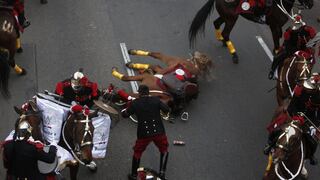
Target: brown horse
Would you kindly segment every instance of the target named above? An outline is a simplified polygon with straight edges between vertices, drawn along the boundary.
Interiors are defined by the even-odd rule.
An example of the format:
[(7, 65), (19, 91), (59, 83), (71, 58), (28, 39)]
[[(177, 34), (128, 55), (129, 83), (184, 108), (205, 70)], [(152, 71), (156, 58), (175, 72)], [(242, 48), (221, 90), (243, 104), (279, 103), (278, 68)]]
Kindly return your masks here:
[(181, 65), (185, 68), (193, 75), (197, 77), (200, 76), (205, 78), (206, 80), (209, 76), (210, 78), (211, 69), (213, 68), (213, 64), (211, 59), (206, 55), (197, 51), (193, 53), (190, 59), (172, 56), (167, 55), (159, 52), (152, 52), (140, 50), (134, 50), (132, 49), (127, 52), (131, 55), (149, 56), (159, 60), (164, 63), (165, 63), (167, 67), (163, 68), (159, 65), (139, 64), (135, 65), (142, 68), (148, 68), (152, 69), (155, 73), (160, 74), (165, 74), (169, 71), (176, 67), (177, 65)]
[[(168, 105), (170, 105), (172, 102), (173, 104), (173, 99), (172, 95), (160, 86), (159, 85), (157, 82), (159, 81), (159, 78), (155, 76), (147, 71), (145, 71), (141, 74), (135, 76), (131, 76), (123, 75), (122, 74), (118, 72), (117, 68), (113, 67), (112, 70), (112, 75), (118, 78), (115, 74), (121, 74), (122, 76), (120, 79), (120, 80), (125, 81), (137, 81), (141, 82), (141, 84), (148, 86), (150, 90), (150, 94), (153, 96), (158, 96), (162, 102)], [(130, 93), (131, 96), (137, 98), (139, 94), (135, 93)]]
[[(238, 63), (238, 56), (232, 42), (229, 38), (231, 32), (240, 14), (236, 12), (236, 8), (239, 6), (240, 0), (229, 1), (225, 0), (216, 0), (216, 8), (220, 16), (214, 21), (214, 25), (216, 34), (216, 38), (228, 47), (229, 51), (232, 56), (234, 63)], [(282, 26), (287, 22), (288, 18), (287, 15), (277, 6), (282, 4), (289, 13), (294, 5), (295, 0), (275, 0), (272, 5), (266, 17), (266, 23), (270, 28), (272, 33), (274, 45), (274, 52), (277, 52), (280, 46), (279, 41), (282, 36)], [(209, 0), (197, 13), (193, 20), (189, 30), (189, 42), (192, 47), (195, 43), (196, 38), (199, 31), (205, 32), (204, 31), (206, 21), (210, 14), (214, 6), (215, 0)], [(313, 7), (313, 0), (298, 0), (303, 6), (309, 9)], [(251, 21), (255, 18), (255, 14), (245, 13), (241, 13), (240, 15)], [(225, 27), (221, 33), (220, 26), (225, 22)]]
[(14, 56), (15, 56), (17, 46), (16, 41), (18, 36), (17, 32), (15, 28), (15, 19), (10, 8), (0, 7), (0, 88), (4, 96), (7, 97), (10, 95), (8, 88), (8, 82), (10, 70), (9, 66), (11, 66), (15, 71), (18, 75), (25, 75), (26, 73), (25, 69), (22, 68), (18, 66), (15, 62)]
[[(97, 116), (97, 110), (96, 112), (91, 113), (87, 116), (82, 113), (74, 113), (70, 114), (66, 120), (63, 125), (61, 139), (59, 144), (70, 152), (76, 160), (75, 162), (72, 162), (66, 165), (69, 167), (71, 180), (76, 180), (79, 166), (79, 163), (88, 167), (89, 167), (91, 171), (96, 171), (96, 165), (92, 159), (93, 137), (94, 128), (92, 122), (92, 118)], [(90, 168), (90, 165), (95, 166), (94, 168)]]
[(14, 106), (15, 111), (17, 112), (20, 117), (17, 120), (15, 124), (15, 130), (17, 130), (18, 126), (22, 121), (26, 121), (31, 125), (32, 129), (32, 137), (36, 140), (43, 142), (43, 139), (40, 127), (40, 123), (42, 122), (41, 113), (34, 102), (32, 101), (28, 101), (27, 104), (28, 104), (27, 109), (18, 108), (17, 106)]
[(288, 98), (292, 97), (294, 88), (298, 82), (299, 83), (300, 83), (307, 79), (310, 76), (312, 68), (314, 64), (314, 59), (310, 58), (306, 58), (302, 56), (297, 55), (293, 55), (285, 60), (282, 66), (278, 68), (278, 76), (276, 88), (277, 88), (277, 99), (278, 105), (282, 105), (284, 100)]
[(263, 179), (266, 180), (291, 179), (289, 180), (295, 179), (299, 177), (307, 179), (308, 174), (305, 168), (304, 161), (306, 158), (308, 152), (307, 152), (305, 140), (303, 133), (302, 128), (299, 122), (295, 121), (287, 121), (289, 122), (282, 127), (283, 132), (282, 133), (277, 140), (276, 146), (273, 152), (269, 155), (269, 159), (268, 163)]

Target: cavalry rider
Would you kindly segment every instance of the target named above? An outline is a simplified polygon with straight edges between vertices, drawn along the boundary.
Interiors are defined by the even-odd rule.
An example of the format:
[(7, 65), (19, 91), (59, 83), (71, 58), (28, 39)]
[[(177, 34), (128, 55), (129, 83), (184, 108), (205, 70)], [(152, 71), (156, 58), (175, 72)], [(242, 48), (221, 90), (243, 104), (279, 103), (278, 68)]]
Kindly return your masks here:
[(0, 5), (6, 6), (10, 6), (13, 7), (14, 13), (13, 11), (15, 18), (16, 16), (18, 20), (20, 25), (23, 29), (29, 26), (30, 24), (30, 22), (26, 19), (25, 15), (24, 6), (24, 0), (0, 0)]
[(163, 123), (160, 114), (160, 109), (165, 113), (169, 113), (169, 107), (162, 103), (158, 97), (150, 96), (148, 87), (144, 85), (140, 85), (138, 90), (139, 94), (139, 98), (133, 100), (129, 107), (122, 112), (122, 116), (126, 118), (133, 114), (137, 115), (138, 122), (137, 135), (137, 139), (134, 148), (134, 153), (132, 163), (132, 167), (131, 174), (128, 175), (129, 180), (137, 180), (137, 169), (139, 168), (140, 160), (142, 154), (150, 142), (154, 142), (158, 148), (160, 152), (160, 177), (164, 179), (168, 154), (168, 142)]
[(14, 140), (6, 141), (3, 145), (3, 158), (4, 166), (7, 170), (6, 180), (26, 179), (27, 180), (53, 180), (54, 178), (53, 176), (49, 176), (41, 174), (38, 169), (37, 160), (43, 161), (47, 163), (53, 163), (56, 157), (57, 148), (51, 145), (48, 153), (43, 150), (44, 145), (40, 142), (33, 139), (31, 135), (32, 128), (28, 122), (22, 121), (18, 126), (16, 134)]
[(100, 94), (97, 83), (89, 81), (87, 77), (80, 71), (75, 72), (72, 77), (61, 82), (57, 82), (55, 93), (63, 97), (62, 101), (63, 101), (68, 104), (75, 102), (83, 106), (85, 105), (91, 108), (94, 104), (93, 100), (95, 100), (99, 98)]
[(316, 31), (313, 27), (306, 25), (306, 24), (302, 19), (301, 15), (295, 15), (294, 18), (294, 26), (287, 29), (284, 34), (284, 42), (282, 47), (279, 53), (275, 56), (274, 56), (270, 72), (269, 73), (268, 78), (271, 79), (274, 77), (274, 73), (278, 66), (282, 66), (281, 65), (286, 58), (292, 55), (297, 51), (302, 50), (306, 52), (308, 54), (312, 54), (312, 50), (306, 47), (307, 42), (311, 39), (316, 36)]
[[(313, 156), (317, 148), (317, 142), (313, 139), (314, 135), (318, 135), (320, 133), (318, 128), (320, 125), (320, 75), (317, 73), (313, 73), (311, 77), (310, 77), (301, 84), (297, 85), (294, 90), (294, 94), (287, 109), (288, 112), (292, 120), (300, 120), (298, 121), (311, 125), (307, 128), (307, 132), (304, 133), (306, 138), (307, 147), (309, 148), (310, 152), (309, 158), (310, 160), (310, 164), (315, 165), (317, 164), (317, 159)], [(265, 150), (265, 153), (268, 154), (275, 142), (275, 141), (279, 135), (279, 130), (275, 130), (270, 134), (269, 139), (269, 144)]]

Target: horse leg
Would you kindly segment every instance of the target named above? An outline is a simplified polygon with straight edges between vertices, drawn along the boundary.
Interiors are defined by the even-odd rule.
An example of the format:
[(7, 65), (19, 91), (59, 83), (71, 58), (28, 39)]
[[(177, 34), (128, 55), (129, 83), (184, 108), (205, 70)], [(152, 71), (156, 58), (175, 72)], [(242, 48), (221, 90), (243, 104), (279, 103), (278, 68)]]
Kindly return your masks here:
[(77, 175), (79, 167), (79, 164), (73, 166), (69, 166), (70, 178), (72, 180), (77, 180)]
[(225, 26), (221, 34), (224, 40), (223, 40), (227, 46), (227, 47), (229, 51), (232, 56), (233, 63), (237, 64), (239, 60), (239, 59), (233, 44), (229, 38), (231, 32), (238, 18), (238, 15), (234, 16), (232, 16), (228, 17), (227, 21), (225, 21)]
[(9, 64), (15, 71), (18, 75), (22, 76), (27, 74), (27, 71), (23, 68), (16, 64), (14, 58), (10, 58), (9, 60)]
[[(220, 26), (225, 22), (223, 18), (219, 16), (213, 23), (214, 25), (215, 31), (215, 35), (217, 40), (220, 41), (224, 42), (223, 39), (224, 41), (223, 35), (222, 37)], [(227, 44), (223, 43), (224, 46), (227, 46), (225, 45)]]
[(278, 54), (280, 47), (280, 41), (279, 43), (281, 36), (282, 38), (282, 31), (281, 27), (274, 25), (270, 25), (270, 28), (272, 33), (274, 45), (273, 53), (276, 54)]
[(113, 76), (123, 81), (142, 81), (144, 78), (144, 74), (139, 75), (135, 76), (128, 76), (123, 74), (119, 72), (118, 72), (117, 68), (113, 67), (112, 70), (112, 76)]
[(16, 52), (18, 53), (22, 53), (23, 51), (21, 44), (21, 42), (20, 33), (18, 29), (16, 29), (17, 36), (16, 43)]

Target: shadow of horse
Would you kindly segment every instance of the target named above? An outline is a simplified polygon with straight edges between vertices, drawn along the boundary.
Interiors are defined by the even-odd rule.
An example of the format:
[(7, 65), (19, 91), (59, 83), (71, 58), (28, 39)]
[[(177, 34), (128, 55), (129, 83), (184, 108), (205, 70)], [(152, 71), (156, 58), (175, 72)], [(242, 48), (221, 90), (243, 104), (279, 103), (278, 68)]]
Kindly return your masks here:
[(94, 111), (96, 112), (90, 113), (87, 117), (83, 112), (77, 113), (73, 113), (69, 114), (67, 119), (63, 125), (62, 132), (60, 140), (59, 145), (68, 150), (73, 156), (77, 160), (69, 162), (66, 162), (65, 166), (69, 167), (70, 173), (70, 180), (76, 180), (79, 167), (80, 164), (87, 166), (92, 172), (96, 172), (97, 168), (92, 156), (93, 140), (93, 136), (94, 128), (92, 122), (92, 118), (97, 116), (98, 111)]
[(15, 27), (15, 19), (13, 15), (12, 9), (4, 7), (0, 7), (0, 88), (2, 93), (4, 97), (8, 98), (10, 95), (8, 88), (8, 83), (10, 70), (10, 66), (13, 68), (18, 75), (25, 75), (26, 73), (25, 69), (22, 68), (17, 65), (14, 58), (16, 52), (17, 46), (16, 48), (16, 43), (18, 36), (18, 32)]

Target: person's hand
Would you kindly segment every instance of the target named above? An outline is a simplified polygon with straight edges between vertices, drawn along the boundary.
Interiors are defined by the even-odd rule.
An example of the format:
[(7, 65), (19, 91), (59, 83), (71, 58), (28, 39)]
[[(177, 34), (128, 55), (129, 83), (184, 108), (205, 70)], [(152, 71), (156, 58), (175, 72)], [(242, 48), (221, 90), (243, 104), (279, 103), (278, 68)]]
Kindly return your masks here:
[(49, 150), (50, 151), (54, 153), (58, 152), (57, 151), (57, 147), (53, 145), (50, 145)]

